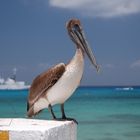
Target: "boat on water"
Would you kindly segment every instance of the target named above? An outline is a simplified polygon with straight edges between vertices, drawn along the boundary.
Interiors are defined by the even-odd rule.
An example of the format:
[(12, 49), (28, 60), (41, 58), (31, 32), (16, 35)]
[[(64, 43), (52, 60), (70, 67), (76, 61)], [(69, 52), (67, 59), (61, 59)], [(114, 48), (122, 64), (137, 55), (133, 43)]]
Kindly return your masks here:
[(13, 69), (13, 73), (12, 77), (9, 77), (5, 80), (4, 78), (0, 77), (0, 90), (25, 90), (30, 88), (30, 85), (25, 84), (25, 82), (23, 81), (17, 81), (16, 78), (16, 73), (17, 69), (15, 69), (17, 68)]

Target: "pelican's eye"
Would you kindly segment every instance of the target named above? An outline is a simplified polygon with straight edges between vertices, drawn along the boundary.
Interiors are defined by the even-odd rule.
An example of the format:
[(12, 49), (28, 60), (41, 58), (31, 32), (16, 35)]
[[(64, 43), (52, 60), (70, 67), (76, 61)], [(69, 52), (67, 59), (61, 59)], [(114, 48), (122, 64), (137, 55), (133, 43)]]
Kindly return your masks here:
[(72, 29), (74, 31), (80, 31), (80, 28), (78, 24), (75, 24)]

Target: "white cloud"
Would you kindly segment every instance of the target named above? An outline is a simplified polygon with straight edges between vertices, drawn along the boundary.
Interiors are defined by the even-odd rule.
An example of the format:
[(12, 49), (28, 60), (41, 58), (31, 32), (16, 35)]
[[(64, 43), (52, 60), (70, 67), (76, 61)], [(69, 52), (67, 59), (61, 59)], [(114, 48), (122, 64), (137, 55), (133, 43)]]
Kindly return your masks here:
[(71, 10), (77, 12), (78, 12), (83, 15), (87, 16), (96, 17), (107, 17), (122, 16), (140, 12), (140, 0), (49, 0), (50, 5), (56, 7)]
[(140, 68), (140, 60), (136, 60), (136, 61), (132, 63), (130, 67), (133, 68)]

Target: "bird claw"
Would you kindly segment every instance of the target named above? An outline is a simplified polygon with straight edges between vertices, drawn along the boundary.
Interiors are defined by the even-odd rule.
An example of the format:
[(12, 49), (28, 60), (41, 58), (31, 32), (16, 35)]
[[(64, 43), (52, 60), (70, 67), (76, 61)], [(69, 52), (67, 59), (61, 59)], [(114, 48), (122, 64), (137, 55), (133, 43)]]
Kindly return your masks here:
[(72, 118), (66, 118), (63, 120), (72, 121), (78, 125), (78, 123), (76, 119)]
[(77, 123), (76, 119), (72, 118), (57, 118), (53, 120), (62, 121), (72, 121), (78, 125), (78, 121)]

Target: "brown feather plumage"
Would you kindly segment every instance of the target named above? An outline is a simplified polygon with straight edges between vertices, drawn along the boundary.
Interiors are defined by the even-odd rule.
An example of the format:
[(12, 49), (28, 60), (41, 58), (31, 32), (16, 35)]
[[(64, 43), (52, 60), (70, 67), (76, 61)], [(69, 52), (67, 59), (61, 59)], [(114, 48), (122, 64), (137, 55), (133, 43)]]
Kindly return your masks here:
[(41, 97), (45, 96), (47, 92), (47, 90), (53, 86), (59, 79), (63, 74), (65, 71), (65, 65), (62, 63), (59, 64), (49, 69), (46, 72), (42, 73), (39, 75), (34, 79), (30, 88), (28, 99), (28, 105), (27, 110), (29, 115), (30, 113), (28, 112), (32, 112), (33, 115), (33, 111), (30, 110), (34, 109), (32, 107), (37, 100)]

